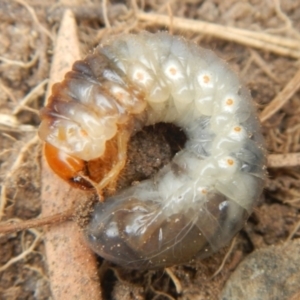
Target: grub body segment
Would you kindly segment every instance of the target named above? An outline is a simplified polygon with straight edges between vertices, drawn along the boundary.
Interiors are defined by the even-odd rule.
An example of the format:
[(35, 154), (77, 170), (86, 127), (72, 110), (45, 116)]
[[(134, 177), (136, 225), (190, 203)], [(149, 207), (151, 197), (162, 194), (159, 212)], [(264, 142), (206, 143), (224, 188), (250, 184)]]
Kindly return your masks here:
[[(123, 134), (132, 135), (143, 127), (161, 122), (172, 123), (183, 129), (187, 139), (185, 147), (175, 155), (172, 162), (161, 170), (154, 177), (119, 192), (107, 198), (104, 203), (98, 203), (85, 232), (90, 246), (101, 256), (118, 264), (133, 268), (154, 268), (183, 263), (196, 256), (205, 257), (227, 244), (243, 225), (261, 195), (265, 178), (265, 150), (255, 109), (250, 94), (233, 71), (213, 53), (181, 38), (171, 36), (166, 33), (142, 33), (137, 35), (125, 35), (114, 38), (99, 47), (84, 60), (76, 63), (63, 82), (54, 86), (48, 106), (42, 111), (41, 138), (54, 147), (85, 163), (85, 174), (96, 184), (103, 184), (105, 176), (117, 177), (120, 168), (112, 175), (111, 171), (126, 151), (126, 147), (120, 148)], [(92, 160), (98, 161), (99, 168), (92, 168)], [(93, 172), (98, 172), (98, 176), (92, 176)]]

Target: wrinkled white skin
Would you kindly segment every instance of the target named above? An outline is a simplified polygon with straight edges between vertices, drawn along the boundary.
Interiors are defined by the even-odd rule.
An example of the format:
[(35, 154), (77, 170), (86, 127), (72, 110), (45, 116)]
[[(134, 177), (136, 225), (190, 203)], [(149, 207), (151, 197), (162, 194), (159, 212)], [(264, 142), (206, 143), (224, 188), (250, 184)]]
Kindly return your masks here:
[[(97, 48), (94, 56), (105, 56), (115, 69), (103, 69), (100, 84), (90, 74), (84, 79), (70, 81), (68, 93), (74, 94), (74, 101), (57, 110), (59, 116), (53, 124), (42, 123), (40, 134), (45, 140), (69, 153), (85, 160), (96, 158), (104, 152), (105, 142), (114, 136), (118, 129), (117, 125), (139, 117), (143, 112), (142, 125), (149, 125), (161, 122), (172, 123), (182, 128), (187, 136), (185, 147), (174, 158), (171, 164), (162, 169), (155, 177), (123, 191), (107, 199), (104, 204), (97, 204), (91, 221), (86, 231), (89, 243), (94, 250), (105, 258), (128, 267), (139, 268), (153, 268), (185, 262), (197, 255), (203, 257), (225, 245), (241, 228), (245, 220), (251, 212), (262, 191), (265, 175), (265, 153), (259, 124), (250, 94), (230, 68), (214, 54), (180, 38), (163, 33), (152, 34), (144, 33), (137, 35), (127, 35), (115, 38), (106, 44)], [(138, 105), (139, 100), (128, 92), (128, 86), (134, 86), (136, 93), (143, 93), (146, 105)], [(108, 88), (113, 99), (118, 94), (119, 100), (114, 102), (98, 92), (99, 85)], [(70, 127), (74, 128), (63, 143), (57, 139), (57, 130), (65, 130), (67, 136)], [(83, 140), (80, 134), (81, 128), (88, 133)], [(93, 74), (95, 68), (89, 65)], [(106, 102), (112, 104), (104, 106)]]

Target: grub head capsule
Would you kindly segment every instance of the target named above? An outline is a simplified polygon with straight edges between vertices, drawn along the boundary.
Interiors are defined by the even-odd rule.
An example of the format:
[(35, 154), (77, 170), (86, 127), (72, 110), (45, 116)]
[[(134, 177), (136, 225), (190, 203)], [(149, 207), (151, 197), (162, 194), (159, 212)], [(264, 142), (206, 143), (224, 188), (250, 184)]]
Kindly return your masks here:
[(161, 122), (174, 124), (183, 130), (187, 139), (183, 149), (176, 154), (171, 163), (158, 172), (156, 176), (106, 198), (104, 203), (96, 204), (90, 221), (85, 230), (87, 241), (93, 250), (101, 256), (120, 265), (133, 268), (157, 268), (186, 262), (195, 257), (204, 257), (226, 245), (241, 228), (262, 193), (265, 177), (265, 150), (256, 111), (249, 93), (235, 73), (213, 53), (183, 39), (163, 33), (152, 34), (144, 32), (136, 35), (124, 35), (113, 38), (97, 48), (94, 53), (83, 60), (75, 63), (72, 71), (67, 74), (64, 81), (54, 87), (48, 106), (42, 111), (41, 138), (46, 141), (46, 155), (55, 172), (73, 184), (86, 188), (97, 186), (106, 187), (113, 183), (122, 168), (126, 153), (127, 138), (143, 127)]

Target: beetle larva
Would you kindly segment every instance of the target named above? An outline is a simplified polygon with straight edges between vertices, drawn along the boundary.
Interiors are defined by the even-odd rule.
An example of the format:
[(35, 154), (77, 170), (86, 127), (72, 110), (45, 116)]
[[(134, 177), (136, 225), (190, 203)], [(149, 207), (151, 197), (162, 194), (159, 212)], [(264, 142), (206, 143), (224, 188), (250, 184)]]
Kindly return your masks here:
[(240, 230), (262, 192), (265, 176), (265, 152), (260, 127), (249, 92), (230, 68), (213, 53), (181, 38), (171, 36), (166, 33), (142, 33), (137, 35), (126, 35), (115, 38), (95, 49), (94, 53), (75, 63), (71, 72), (67, 73), (63, 82), (55, 85), (47, 106), (42, 112), (42, 121), (39, 134), (46, 143), (45, 151), (48, 162), (56, 173), (73, 184), (85, 188), (90, 188), (92, 183), (101, 188), (110, 186), (124, 165), (128, 138), (144, 126), (162, 122), (175, 124), (185, 132), (187, 140), (183, 149), (175, 155), (171, 163), (160, 170), (156, 176), (108, 197), (105, 202), (96, 204), (91, 220), (85, 231), (89, 245), (99, 255), (115, 263), (132, 268), (155, 268), (186, 262), (194, 257), (205, 257), (222, 247)]

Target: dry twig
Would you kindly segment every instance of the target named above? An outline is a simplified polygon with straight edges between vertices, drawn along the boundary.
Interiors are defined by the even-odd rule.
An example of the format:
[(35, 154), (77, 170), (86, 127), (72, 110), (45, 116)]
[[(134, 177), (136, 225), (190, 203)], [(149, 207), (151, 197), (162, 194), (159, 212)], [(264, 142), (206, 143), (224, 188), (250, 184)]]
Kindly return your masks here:
[(37, 52), (32, 59), (28, 62), (25, 62), (21, 61), (13, 60), (0, 56), (0, 61), (8, 65), (13, 65), (18, 66), (25, 69), (30, 68), (35, 64), (38, 58)]
[(289, 153), (287, 154), (270, 154), (268, 157), (268, 167), (270, 168), (274, 168), (289, 167), (300, 166), (300, 153)]
[(28, 149), (39, 141), (39, 140), (36, 134), (32, 139), (27, 142), (21, 149), (14, 163), (10, 169), (8, 173), (7, 171), (6, 177), (1, 187), (0, 202), (0, 221), (4, 215), (4, 211), (6, 204), (7, 201), (6, 194), (8, 180), (12, 177), (14, 173), (20, 166), (24, 159), (25, 154), (27, 153)]
[(182, 292), (182, 286), (180, 281), (176, 276), (172, 270), (171, 268), (165, 268), (165, 272), (166, 272), (173, 282), (175, 286), (177, 294), (181, 294)]
[(33, 251), (40, 241), (41, 237), (41, 235), (38, 231), (31, 229), (30, 231), (36, 236), (35, 239), (30, 246), (26, 250), (22, 251), (22, 253), (17, 256), (10, 259), (7, 263), (0, 267), (0, 272), (1, 272), (5, 271), (8, 267), (24, 258)]
[[(239, 43), (243, 45), (260, 49), (282, 55), (294, 58), (300, 58), (300, 45), (298, 40), (290, 39), (264, 33), (251, 31), (207, 22), (195, 20), (173, 17), (173, 25), (174, 29), (185, 30), (204, 34), (230, 41)], [(139, 12), (137, 15), (138, 20), (150, 22), (157, 25), (166, 26), (166, 27), (170, 25), (170, 20), (169, 16), (157, 14)]]
[(102, 5), (103, 15), (106, 29), (107, 28), (111, 28), (111, 27), (107, 14), (107, 1), (109, 0), (104, 0), (102, 1)]
[(39, 21), (36, 14), (34, 9), (29, 5), (28, 5), (26, 1), (22, 0), (13, 0), (16, 2), (22, 5), (27, 9), (31, 16), (34, 22), (37, 26), (38, 30), (46, 35), (53, 41), (54, 39), (52, 35)]
[(12, 131), (13, 132), (35, 132), (36, 130), (37, 129), (33, 126), (32, 125), (20, 124), (16, 116), (15, 116), (11, 114), (4, 114), (0, 113), (0, 131), (2, 130), (8, 132)]
[(226, 262), (228, 258), (232, 252), (234, 248), (236, 241), (236, 237), (234, 237), (234, 238), (231, 242), (230, 247), (227, 252), (222, 261), (221, 265), (219, 267), (214, 273), (211, 277), (211, 279), (213, 278), (220, 273), (222, 269), (223, 269)]
[(14, 115), (18, 114), (22, 109), (25, 109), (26, 105), (27, 105), (32, 101), (38, 97), (44, 94), (44, 86), (48, 83), (48, 79), (45, 79), (29, 92), (18, 104), (14, 109), (12, 113)]
[(281, 92), (266, 106), (262, 112), (261, 111), (260, 118), (261, 122), (264, 122), (272, 116), (281, 108), (285, 105), (288, 100), (295, 94), (300, 87), (300, 69), (299, 69), (294, 76), (287, 84)]
[(32, 228), (36, 228), (47, 225), (56, 224), (56, 225), (60, 223), (64, 222), (68, 220), (72, 217), (74, 216), (74, 209), (70, 209), (63, 212), (50, 216), (41, 218), (37, 218), (19, 222), (16, 222), (12, 223), (13, 220), (10, 220), (9, 223), (1, 223), (0, 226), (0, 234), (8, 234)]
[[(96, 300), (101, 298), (100, 286), (97, 280), (97, 265), (95, 256), (88, 247), (84, 240), (83, 234), (76, 223), (72, 221), (68, 221), (48, 228), (45, 233), (45, 244), (52, 294), (54, 299), (75, 299), (88, 300), (92, 299)], [(42, 163), (42, 210), (43, 216), (51, 216), (61, 212), (71, 209), (86, 197), (85, 192), (76, 190), (61, 180), (52, 172), (43, 158)], [(80, 58), (79, 45), (74, 17), (71, 11), (67, 10), (64, 15), (59, 32), (53, 58), (47, 95), (49, 95), (52, 85), (56, 81), (62, 80), (65, 74), (71, 67), (74, 61)], [(64, 53), (68, 53), (67, 57)]]
[(286, 242), (290, 241), (294, 236), (296, 234), (300, 227), (300, 219), (295, 225), (293, 229), (289, 235), (286, 240)]
[(279, 79), (277, 79), (277, 78), (270, 69), (268, 65), (257, 52), (251, 49), (250, 48), (251, 57), (253, 60), (257, 65), (257, 66), (261, 68), (266, 75), (276, 83), (279, 84), (281, 83)]

